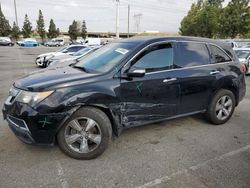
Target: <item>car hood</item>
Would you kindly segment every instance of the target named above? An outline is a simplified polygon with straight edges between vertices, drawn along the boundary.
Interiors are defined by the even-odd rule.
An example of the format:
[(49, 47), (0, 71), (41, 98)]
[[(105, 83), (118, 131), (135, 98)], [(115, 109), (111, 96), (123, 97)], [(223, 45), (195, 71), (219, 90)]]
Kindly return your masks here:
[(239, 58), (239, 62), (242, 63), (246, 63), (247, 59), (243, 58)]
[(50, 60), (54, 60), (52, 61), (57, 60), (67, 59), (72, 57), (74, 57), (68, 54), (58, 53), (59, 54), (54, 54), (54, 57)]
[(64, 87), (69, 86), (69, 82), (72, 83), (73, 81), (77, 81), (81, 80), (81, 83), (84, 83), (84, 79), (87, 83), (90, 78), (98, 76), (99, 75), (95, 74), (87, 73), (79, 69), (74, 68), (69, 66), (64, 66), (66, 67), (53, 67), (49, 68), (39, 71), (34, 72), (18, 80), (14, 83), (15, 87), (19, 88), (20, 89), (32, 91), (40, 91), (53, 90), (60, 87)]

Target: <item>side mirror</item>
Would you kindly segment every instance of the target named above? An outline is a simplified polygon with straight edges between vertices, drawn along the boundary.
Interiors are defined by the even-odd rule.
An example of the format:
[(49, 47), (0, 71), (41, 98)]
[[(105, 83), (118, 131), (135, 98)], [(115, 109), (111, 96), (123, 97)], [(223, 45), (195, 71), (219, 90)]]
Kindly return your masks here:
[(141, 68), (132, 68), (128, 70), (127, 75), (129, 77), (144, 77), (146, 73), (146, 70)]
[(63, 53), (67, 53), (69, 51), (66, 49), (61, 52)]

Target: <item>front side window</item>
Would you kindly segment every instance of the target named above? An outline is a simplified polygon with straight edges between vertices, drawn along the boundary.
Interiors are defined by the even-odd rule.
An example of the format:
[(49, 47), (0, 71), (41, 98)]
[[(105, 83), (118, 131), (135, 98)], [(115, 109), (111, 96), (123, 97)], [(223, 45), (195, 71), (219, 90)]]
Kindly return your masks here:
[(146, 72), (150, 72), (163, 70), (167, 70), (172, 68), (173, 64), (173, 49), (171, 44), (169, 43), (165, 44), (163, 44), (157, 45), (150, 47), (144, 51), (138, 56), (135, 59), (132, 64), (133, 64), (133, 67), (138, 68), (146, 69)]
[(214, 45), (210, 45), (210, 49), (213, 56), (213, 63), (219, 63), (231, 61), (230, 57), (222, 50), (218, 47)]
[(209, 64), (210, 60), (210, 58), (206, 44), (202, 43), (190, 42), (179, 42), (177, 46), (178, 55), (175, 57), (175, 68), (180, 68), (198, 66), (205, 65)]

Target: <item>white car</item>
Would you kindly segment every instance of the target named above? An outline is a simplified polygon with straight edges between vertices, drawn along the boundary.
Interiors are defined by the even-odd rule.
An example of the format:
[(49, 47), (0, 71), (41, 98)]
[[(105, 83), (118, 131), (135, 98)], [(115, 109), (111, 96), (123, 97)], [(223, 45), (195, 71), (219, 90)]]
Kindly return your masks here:
[(65, 54), (69, 54), (69, 55), (73, 54), (78, 51), (86, 47), (87, 46), (81, 45), (69, 45), (71, 46), (67, 46), (62, 48), (57, 51), (48, 53), (42, 54), (37, 57), (35, 61), (37, 65), (37, 66), (41, 67), (45, 67), (44, 68), (48, 66), (48, 62), (51, 58)]
[(246, 69), (246, 74), (250, 74), (250, 48), (235, 48), (234, 50), (240, 62), (241, 63), (246, 65), (247, 71)]

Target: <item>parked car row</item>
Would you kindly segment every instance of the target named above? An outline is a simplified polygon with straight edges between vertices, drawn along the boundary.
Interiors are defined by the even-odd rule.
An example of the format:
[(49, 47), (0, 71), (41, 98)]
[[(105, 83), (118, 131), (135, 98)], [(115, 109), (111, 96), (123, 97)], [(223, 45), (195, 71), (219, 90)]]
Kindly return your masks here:
[[(76, 159), (92, 159), (102, 154), (108, 146), (112, 135), (119, 136), (124, 129), (189, 115), (203, 113), (211, 123), (217, 125), (226, 123), (232, 116), (234, 110), (244, 98), (246, 91), (244, 68), (239, 62), (231, 46), (225, 43), (214, 40), (200, 38), (186, 37), (147, 37), (122, 40), (106, 45), (91, 53), (75, 64), (67, 66), (47, 68), (28, 75), (16, 81), (11, 88), (3, 109), (3, 115), (13, 132), (24, 142), (31, 144), (51, 145), (56, 141), (63, 152)], [(40, 55), (36, 61), (41, 65), (53, 58), (57, 60), (58, 54), (72, 54), (78, 50), (90, 48), (82, 45), (74, 45), (63, 48), (56, 52)]]

